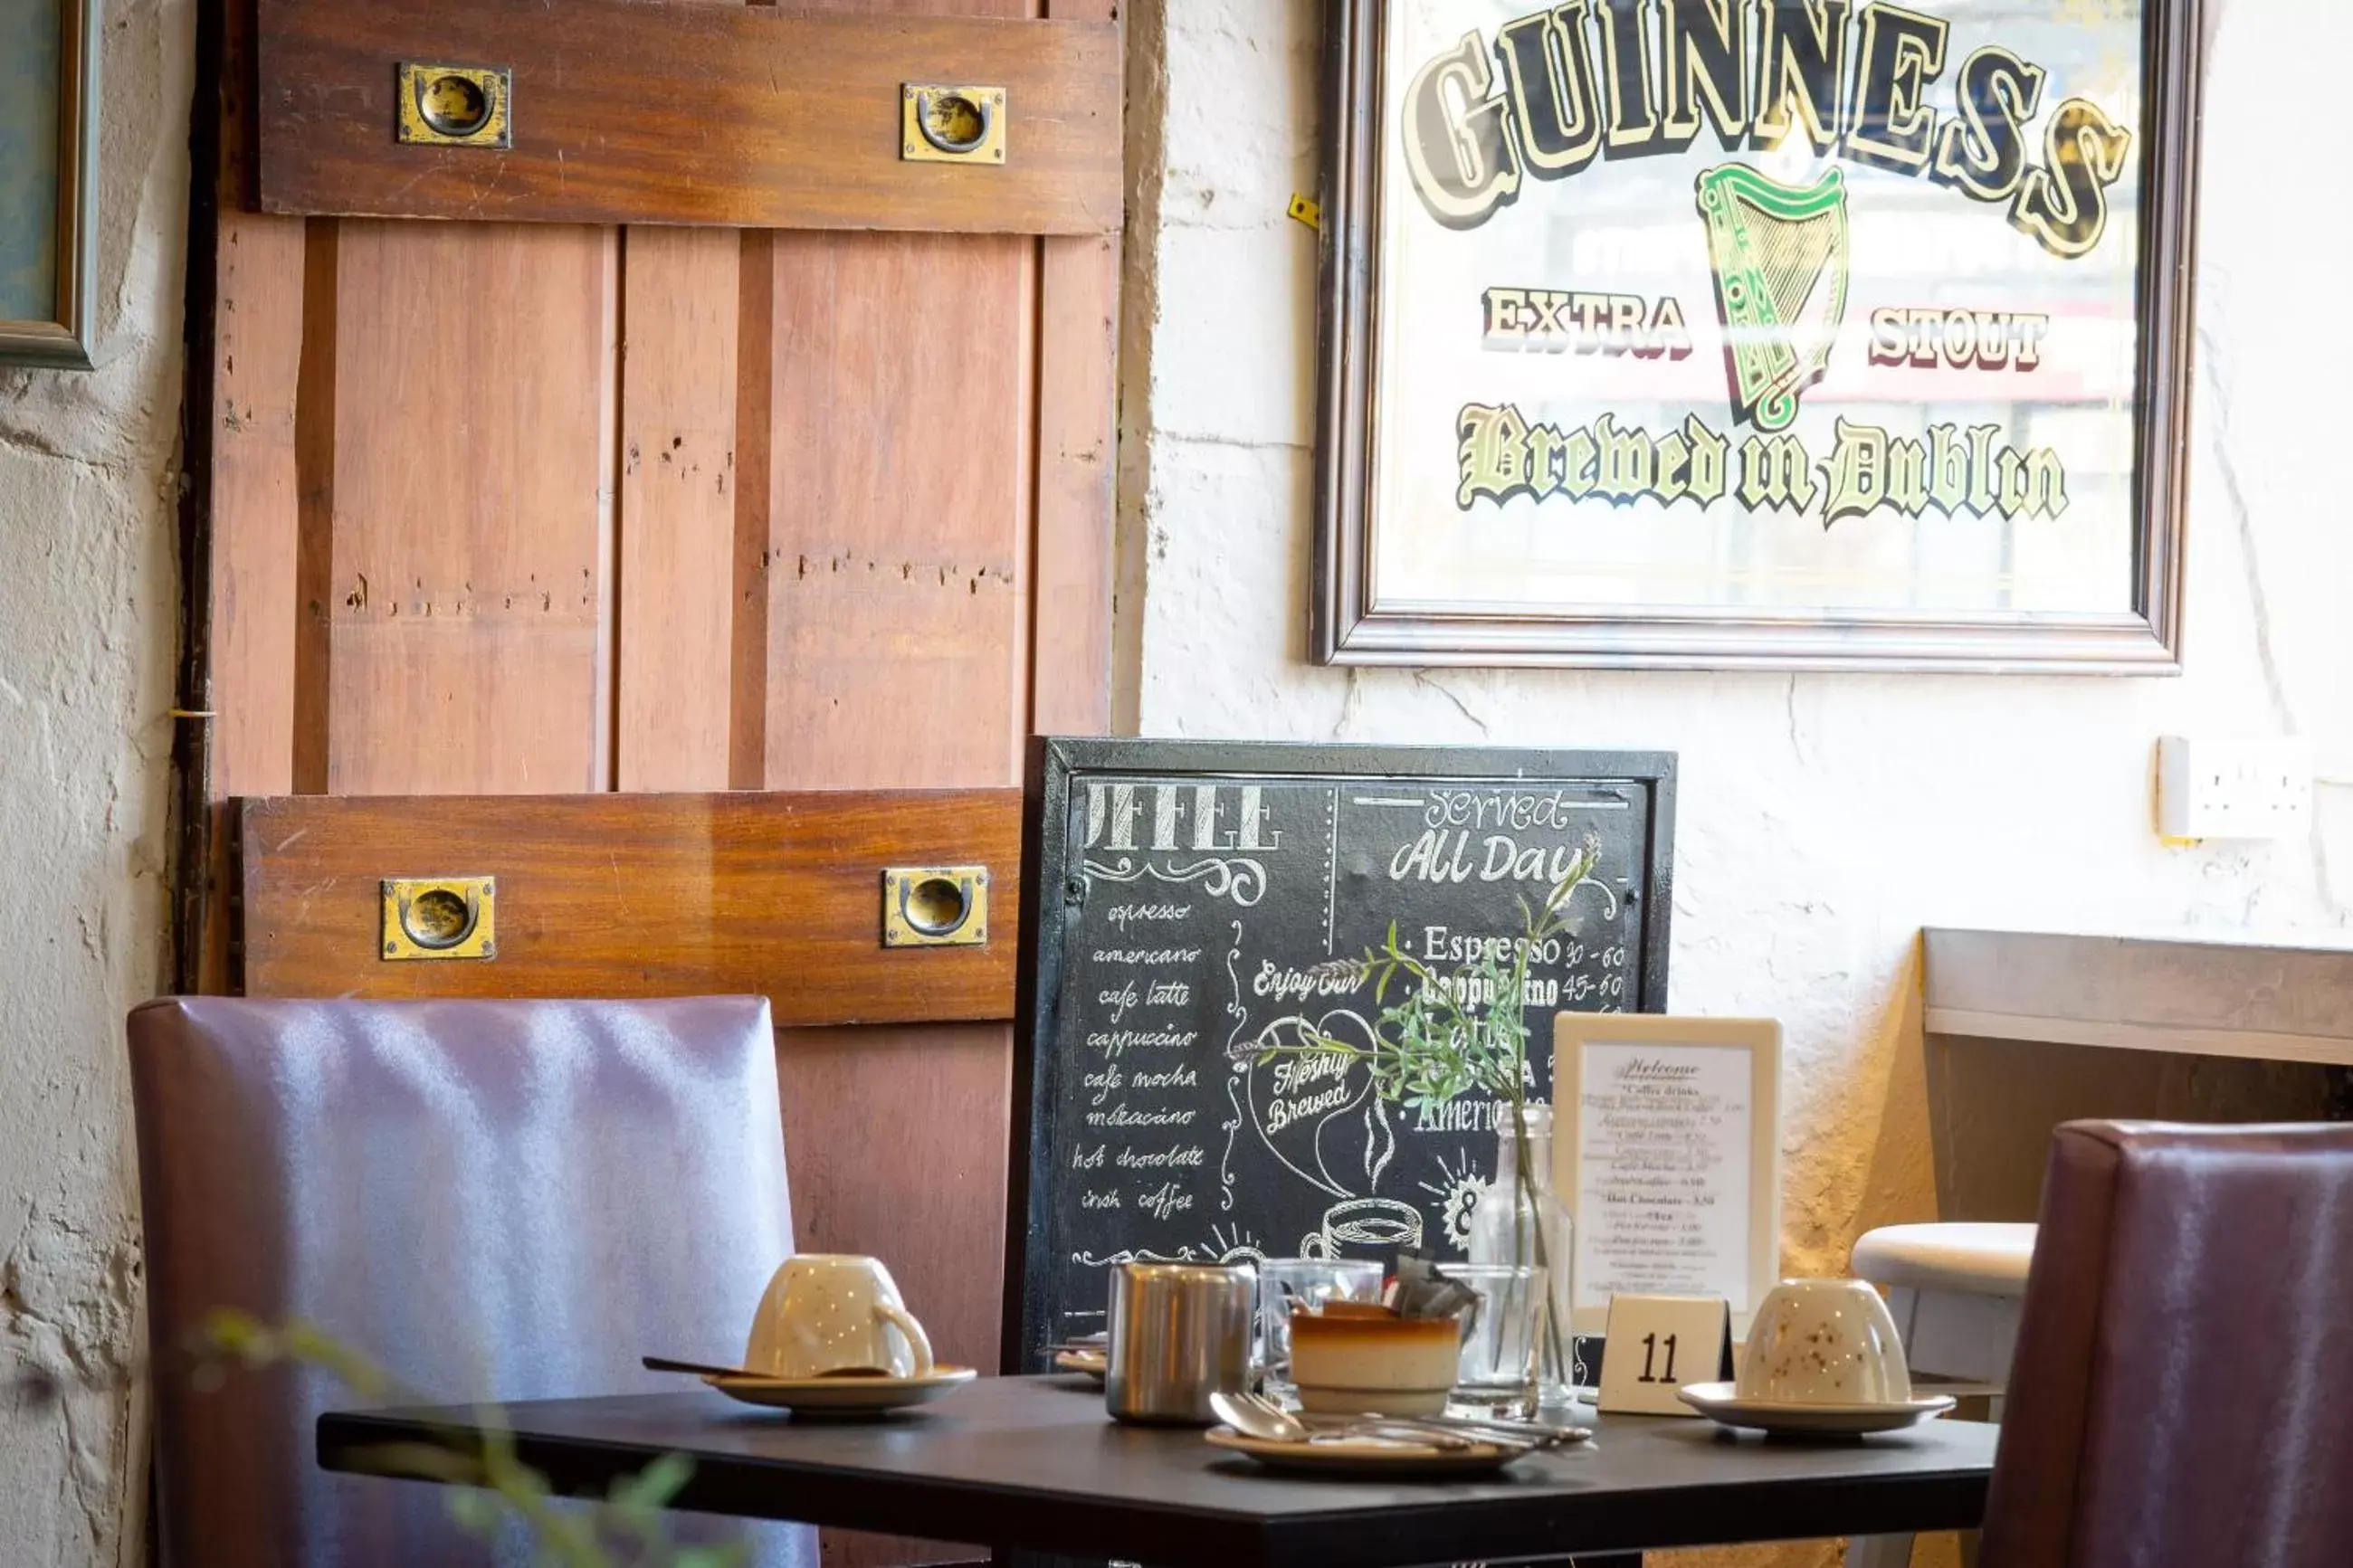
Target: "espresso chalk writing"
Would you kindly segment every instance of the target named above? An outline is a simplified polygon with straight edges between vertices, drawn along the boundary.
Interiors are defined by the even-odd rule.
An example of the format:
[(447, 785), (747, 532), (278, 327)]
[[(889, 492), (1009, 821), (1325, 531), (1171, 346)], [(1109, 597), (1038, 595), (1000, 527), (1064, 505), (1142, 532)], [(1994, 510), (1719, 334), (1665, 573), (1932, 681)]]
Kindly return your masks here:
[(1172, 904), (1130, 904), (1114, 906), (1106, 911), (1106, 917), (1112, 924), (1124, 930), (1132, 922), (1168, 921), (1173, 922), (1182, 921), (1191, 917), (1191, 906)]

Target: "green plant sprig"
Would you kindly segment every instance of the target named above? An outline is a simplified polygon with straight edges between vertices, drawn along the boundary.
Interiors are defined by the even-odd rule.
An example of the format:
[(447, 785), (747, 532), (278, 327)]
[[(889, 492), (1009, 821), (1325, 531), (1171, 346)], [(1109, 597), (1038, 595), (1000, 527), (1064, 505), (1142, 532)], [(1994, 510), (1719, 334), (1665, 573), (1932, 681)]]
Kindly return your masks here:
[[(369, 1452), (379, 1472), (460, 1487), (447, 1499), (451, 1521), (478, 1538), (494, 1540), (508, 1518), (517, 1519), (534, 1542), (534, 1562), (543, 1568), (737, 1568), (749, 1559), (746, 1543), (681, 1546), (669, 1538), (665, 1510), (692, 1476), (692, 1461), (681, 1454), (664, 1455), (636, 1474), (616, 1479), (605, 1499), (586, 1509), (558, 1509), (547, 1477), (519, 1459), (512, 1436), (492, 1406), (476, 1407), (476, 1428), (437, 1432), (434, 1441), (381, 1445)], [(375, 1404), (425, 1405), (432, 1401), (402, 1386), (378, 1364), (301, 1319), (274, 1327), (241, 1311), (221, 1308), (207, 1315), (199, 1341), (202, 1369), (216, 1379), (230, 1363), (250, 1369), (294, 1363), (324, 1371), (356, 1397)]]

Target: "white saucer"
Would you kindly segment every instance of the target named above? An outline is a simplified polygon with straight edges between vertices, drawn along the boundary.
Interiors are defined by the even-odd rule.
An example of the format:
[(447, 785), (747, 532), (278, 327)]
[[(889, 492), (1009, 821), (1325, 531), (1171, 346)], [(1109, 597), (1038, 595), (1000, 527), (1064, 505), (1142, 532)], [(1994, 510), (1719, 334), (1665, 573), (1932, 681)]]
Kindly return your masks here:
[(1103, 1352), (1088, 1350), (1066, 1350), (1056, 1353), (1052, 1363), (1057, 1370), (1086, 1375), (1100, 1385), (1107, 1380), (1107, 1357)]
[(1678, 1389), (1678, 1397), (1704, 1415), (1725, 1426), (1769, 1432), (1827, 1435), (1859, 1435), (1908, 1428), (1953, 1409), (1957, 1401), (1949, 1395), (1928, 1395), (1897, 1403), (1841, 1405), (1791, 1403), (1741, 1399), (1735, 1383), (1689, 1384)]
[(1249, 1457), (1273, 1468), (1344, 1474), (1456, 1474), (1492, 1471), (1525, 1456), (1527, 1449), (1480, 1444), (1467, 1448), (1439, 1447), (1399, 1437), (1317, 1437), (1306, 1442), (1277, 1442), (1249, 1436), (1222, 1425), (1208, 1431), (1205, 1437), (1211, 1445)]
[(784, 1379), (742, 1375), (707, 1375), (702, 1381), (729, 1397), (758, 1406), (821, 1414), (878, 1414), (932, 1402), (978, 1377), (973, 1368), (939, 1365), (930, 1373), (919, 1377), (839, 1376), (807, 1379)]

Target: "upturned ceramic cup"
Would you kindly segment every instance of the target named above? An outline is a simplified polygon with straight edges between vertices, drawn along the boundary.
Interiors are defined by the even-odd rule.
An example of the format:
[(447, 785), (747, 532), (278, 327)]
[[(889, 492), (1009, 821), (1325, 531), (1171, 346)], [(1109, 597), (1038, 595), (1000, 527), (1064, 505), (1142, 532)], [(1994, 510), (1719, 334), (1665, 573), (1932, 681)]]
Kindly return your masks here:
[(807, 1379), (839, 1373), (878, 1373), (902, 1378), (929, 1374), (935, 1365), (926, 1331), (906, 1310), (888, 1268), (874, 1258), (850, 1255), (799, 1255), (787, 1259), (772, 1276), (749, 1335), (744, 1364), (747, 1371), (779, 1379)]
[(1905, 1353), (1894, 1321), (1878, 1290), (1860, 1279), (1785, 1280), (1769, 1292), (1756, 1312), (1736, 1384), (1741, 1399), (1788, 1404), (1881, 1405), (1908, 1401), (1912, 1391)]

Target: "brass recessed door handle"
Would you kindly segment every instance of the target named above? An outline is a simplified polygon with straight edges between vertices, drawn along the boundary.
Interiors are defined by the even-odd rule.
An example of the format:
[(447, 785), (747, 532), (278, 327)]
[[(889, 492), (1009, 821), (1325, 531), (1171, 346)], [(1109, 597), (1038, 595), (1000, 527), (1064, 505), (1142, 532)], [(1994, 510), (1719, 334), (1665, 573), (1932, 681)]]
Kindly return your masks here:
[(987, 943), (989, 873), (984, 866), (889, 868), (883, 874), (883, 944), (886, 948), (979, 946)]
[(397, 68), (397, 141), (406, 143), (505, 149), (512, 147), (512, 75), (509, 68), (403, 62)]
[(382, 956), (386, 962), (495, 958), (495, 878), (487, 877), (447, 877), (418, 879), (384, 879), (381, 883), (382, 917), (381, 931)]
[(1007, 161), (1006, 89), (1002, 87), (902, 83), (902, 160), (1001, 164)]

